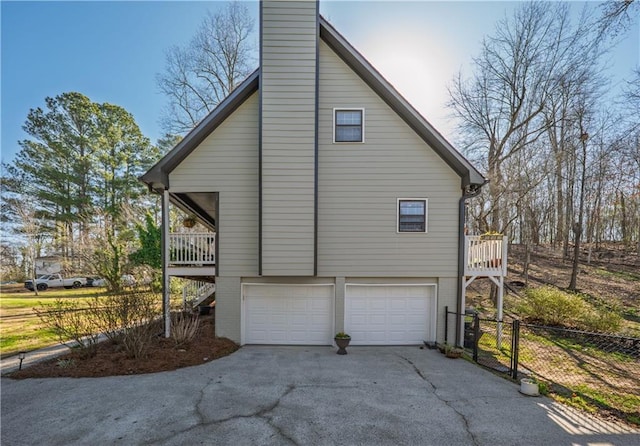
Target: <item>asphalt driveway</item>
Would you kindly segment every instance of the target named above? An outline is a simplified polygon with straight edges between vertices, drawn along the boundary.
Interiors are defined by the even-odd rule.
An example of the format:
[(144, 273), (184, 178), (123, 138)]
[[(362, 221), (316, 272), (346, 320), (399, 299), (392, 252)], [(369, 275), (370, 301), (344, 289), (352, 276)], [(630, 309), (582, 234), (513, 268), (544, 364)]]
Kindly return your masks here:
[(1, 445), (234, 445), (474, 445), (640, 445), (640, 432), (589, 418), (544, 398), (521, 396), (517, 385), (494, 375), (464, 360), (451, 360), (434, 351), (412, 347), (350, 347), (348, 356), (338, 356), (331, 347), (266, 347), (248, 346), (225, 358), (194, 367), (151, 375), (86, 379), (34, 379), (17, 381), (1, 378)]

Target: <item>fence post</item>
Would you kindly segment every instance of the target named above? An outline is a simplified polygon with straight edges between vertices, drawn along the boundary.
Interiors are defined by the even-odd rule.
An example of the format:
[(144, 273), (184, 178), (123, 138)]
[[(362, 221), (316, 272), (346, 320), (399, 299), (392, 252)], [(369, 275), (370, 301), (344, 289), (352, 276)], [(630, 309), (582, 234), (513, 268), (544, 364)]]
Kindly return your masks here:
[(518, 373), (519, 351), (519, 343), (520, 325), (520, 321), (516, 319), (512, 323), (512, 330), (511, 363), (511, 376), (513, 379), (517, 379)]
[(444, 328), (445, 330), (444, 339), (445, 345), (448, 341), (448, 315), (449, 313), (448, 306), (445, 306), (445, 318)]
[(479, 316), (477, 312), (475, 312), (473, 318), (474, 341), (473, 344), (473, 361), (478, 363), (478, 346), (480, 334), (480, 320)]

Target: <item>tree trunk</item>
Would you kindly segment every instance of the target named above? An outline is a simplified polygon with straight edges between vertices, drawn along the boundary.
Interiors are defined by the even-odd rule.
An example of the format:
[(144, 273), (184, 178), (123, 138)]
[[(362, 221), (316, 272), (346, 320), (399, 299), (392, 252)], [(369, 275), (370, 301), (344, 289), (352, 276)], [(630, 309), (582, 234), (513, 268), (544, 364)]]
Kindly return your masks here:
[(579, 202), (578, 221), (574, 227), (575, 238), (574, 249), (574, 254), (571, 279), (568, 289), (576, 292), (576, 284), (577, 280), (580, 246), (583, 224), (584, 202), (585, 194), (586, 172), (586, 142), (588, 135), (583, 131), (581, 135), (582, 149), (581, 176)]

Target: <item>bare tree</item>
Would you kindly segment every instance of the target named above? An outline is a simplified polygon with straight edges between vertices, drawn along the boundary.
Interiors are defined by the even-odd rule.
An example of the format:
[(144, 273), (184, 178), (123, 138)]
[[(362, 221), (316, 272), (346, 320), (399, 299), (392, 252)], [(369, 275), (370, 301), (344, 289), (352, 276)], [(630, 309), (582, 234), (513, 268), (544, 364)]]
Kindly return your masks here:
[(483, 152), (490, 181), (488, 189), (490, 213), (487, 217), (488, 230), (504, 232), (512, 219), (505, 214), (503, 197), (506, 189), (514, 186), (505, 182), (504, 171), (506, 162), (543, 136), (554, 123), (557, 116), (545, 114), (552, 92), (577, 75), (576, 67), (581, 67), (590, 62), (594, 53), (586, 38), (588, 31), (584, 20), (574, 29), (570, 25), (567, 5), (532, 2), (521, 6), (512, 17), (499, 22), (494, 35), (485, 39), (479, 56), (474, 59), (475, 72), (471, 79), (466, 81), (460, 73), (455, 79), (450, 91), (451, 100), (449, 104), (461, 121), (461, 128), (469, 142), (468, 149)]
[(235, 88), (254, 68), (255, 62), (254, 23), (245, 4), (234, 1), (216, 13), (208, 13), (191, 41), (184, 47), (173, 46), (166, 52), (166, 67), (164, 72), (157, 75), (157, 82), (161, 91), (167, 96), (168, 102), (162, 121), (163, 128), (170, 133), (183, 134), (190, 130)]
[(630, 26), (633, 21), (633, 14), (640, 11), (640, 3), (636, 0), (607, 0), (601, 7), (601, 15), (596, 24), (598, 31), (598, 36), (599, 40), (609, 36), (614, 38), (626, 30)]
[[(637, 252), (640, 256), (640, 121), (638, 117), (640, 113), (640, 66), (634, 70), (633, 75), (623, 96), (624, 119), (620, 137), (616, 143), (620, 157), (620, 170), (624, 175), (621, 179), (620, 191), (621, 197), (621, 204), (626, 203), (627, 215), (623, 216), (621, 224), (623, 229), (622, 238), (626, 245), (630, 246), (635, 238)], [(622, 201), (624, 190), (627, 196), (627, 201)]]
[(46, 226), (46, 222), (42, 219), (34, 198), (26, 196), (18, 200), (14, 203), (14, 210), (19, 219), (17, 231), (25, 240), (25, 253), (27, 258), (25, 263), (28, 267), (27, 275), (32, 281), (34, 293), (38, 296), (38, 288), (36, 285), (36, 260), (39, 256), (43, 247), (43, 243), (47, 236)]
[(0, 241), (0, 280), (4, 281), (22, 279), (24, 272), (21, 267), (20, 262), (21, 258), (19, 249), (5, 240)]

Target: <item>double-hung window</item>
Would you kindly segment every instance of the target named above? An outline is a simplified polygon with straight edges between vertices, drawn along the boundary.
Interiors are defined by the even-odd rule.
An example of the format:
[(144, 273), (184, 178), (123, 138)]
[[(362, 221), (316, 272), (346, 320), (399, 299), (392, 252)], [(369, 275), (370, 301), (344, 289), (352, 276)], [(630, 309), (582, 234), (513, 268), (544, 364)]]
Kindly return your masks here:
[(364, 109), (334, 109), (334, 142), (364, 142)]
[(409, 199), (398, 199), (398, 206), (397, 231), (401, 233), (407, 232), (418, 233), (427, 233), (427, 217), (428, 199), (424, 198), (419, 198), (417, 199), (411, 198)]

